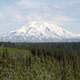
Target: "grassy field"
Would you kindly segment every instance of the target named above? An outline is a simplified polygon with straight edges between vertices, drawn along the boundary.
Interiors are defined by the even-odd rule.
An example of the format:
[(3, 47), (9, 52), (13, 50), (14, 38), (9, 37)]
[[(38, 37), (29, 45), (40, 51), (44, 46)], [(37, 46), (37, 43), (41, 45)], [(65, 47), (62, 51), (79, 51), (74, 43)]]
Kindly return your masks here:
[(57, 46), (59, 47), (43, 47), (42, 45), (38, 47), (27, 47), (23, 48), (21, 47), (15, 47), (17, 48), (13, 47), (14, 48), (8, 47), (0, 47), (0, 80), (80, 80), (80, 53), (79, 46), (74, 47), (74, 44), (70, 49), (70, 46), (64, 48), (63, 46), (61, 47)]

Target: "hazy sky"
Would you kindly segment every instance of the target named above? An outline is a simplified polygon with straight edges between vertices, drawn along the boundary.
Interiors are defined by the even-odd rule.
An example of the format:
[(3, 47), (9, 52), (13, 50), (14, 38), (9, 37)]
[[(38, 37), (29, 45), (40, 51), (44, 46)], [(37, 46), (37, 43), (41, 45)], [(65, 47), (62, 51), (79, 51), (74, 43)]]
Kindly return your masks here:
[(2, 33), (17, 29), (27, 23), (28, 21), (33, 20), (46, 20), (51, 21), (59, 25), (60, 25), (70, 31), (72, 31), (78, 33), (80, 32), (80, 0), (0, 0), (0, 33)]

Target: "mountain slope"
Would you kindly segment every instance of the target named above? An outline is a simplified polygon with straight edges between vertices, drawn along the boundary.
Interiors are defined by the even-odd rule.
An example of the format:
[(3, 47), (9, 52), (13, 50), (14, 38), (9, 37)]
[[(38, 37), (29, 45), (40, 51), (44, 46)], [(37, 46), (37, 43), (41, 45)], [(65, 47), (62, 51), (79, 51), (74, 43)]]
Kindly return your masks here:
[(71, 39), (71, 42), (74, 38), (74, 40), (78, 38), (79, 36), (80, 38), (80, 35), (79, 34), (75, 34), (66, 30), (61, 27), (60, 27), (57, 25), (50, 22), (40, 21), (33, 21), (26, 24), (26, 25), (17, 30), (9, 32), (7, 35), (2, 36), (1, 40), (2, 39), (4, 41), (20, 42), (54, 42), (61, 41), (59, 42), (64, 41), (70, 41)]

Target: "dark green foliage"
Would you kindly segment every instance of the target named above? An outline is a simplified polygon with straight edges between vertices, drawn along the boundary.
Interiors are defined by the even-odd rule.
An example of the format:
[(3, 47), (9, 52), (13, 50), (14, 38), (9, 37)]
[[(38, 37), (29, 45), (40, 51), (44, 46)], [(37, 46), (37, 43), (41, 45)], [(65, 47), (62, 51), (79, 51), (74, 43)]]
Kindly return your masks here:
[[(49, 44), (51, 43), (47, 44), (29, 44), (31, 45), (27, 44), (26, 45), (24, 44), (20, 44), (18, 43), (14, 45), (16, 46), (12, 45), (10, 46), (11, 43), (6, 43), (5, 42), (6, 46), (5, 45), (0, 47), (0, 80), (80, 80), (80, 51), (79, 47), (80, 49), (80, 44), (78, 43), (57, 43)], [(2, 43), (1, 45), (3, 45)]]

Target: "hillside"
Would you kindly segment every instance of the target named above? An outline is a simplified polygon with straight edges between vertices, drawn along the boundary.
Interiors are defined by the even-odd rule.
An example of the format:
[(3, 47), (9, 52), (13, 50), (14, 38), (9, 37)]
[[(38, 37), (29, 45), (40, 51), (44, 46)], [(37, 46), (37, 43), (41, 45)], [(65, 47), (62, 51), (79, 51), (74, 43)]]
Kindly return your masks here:
[(42, 44), (33, 44), (29, 43), (31, 44), (26, 44), (27, 46), (23, 45), (25, 44), (20, 44), (18, 43), (16, 47), (16, 44), (14, 49), (14, 44), (12, 47), (11, 43), (9, 46), (8, 44), (10, 43), (6, 43), (5, 45), (0, 47), (0, 80), (80, 80), (80, 44), (78, 43), (68, 43), (62, 44), (64, 43)]

